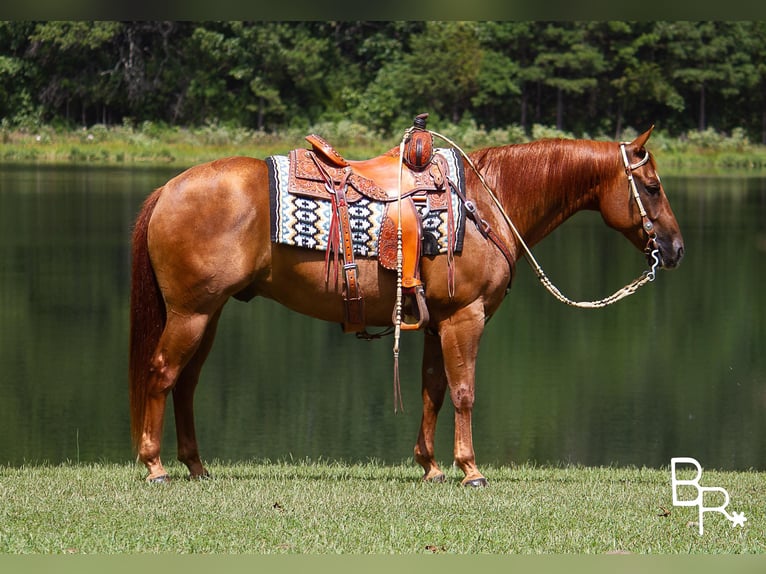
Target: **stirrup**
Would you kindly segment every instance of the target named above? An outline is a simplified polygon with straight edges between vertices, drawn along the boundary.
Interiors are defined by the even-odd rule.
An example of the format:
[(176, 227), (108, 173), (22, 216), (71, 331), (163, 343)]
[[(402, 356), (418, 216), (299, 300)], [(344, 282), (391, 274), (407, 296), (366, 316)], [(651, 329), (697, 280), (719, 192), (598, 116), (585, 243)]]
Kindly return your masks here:
[(402, 308), (402, 315), (400, 325), (401, 330), (419, 330), (428, 324), (429, 320), (429, 315), (423, 285), (421, 284), (407, 290)]

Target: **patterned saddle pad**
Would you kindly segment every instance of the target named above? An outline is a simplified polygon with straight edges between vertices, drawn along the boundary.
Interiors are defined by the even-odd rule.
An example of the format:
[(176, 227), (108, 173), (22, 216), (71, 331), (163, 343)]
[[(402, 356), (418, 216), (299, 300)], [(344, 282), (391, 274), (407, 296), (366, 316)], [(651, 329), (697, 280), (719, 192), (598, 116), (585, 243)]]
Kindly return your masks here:
[[(327, 249), (332, 210), (332, 201), (296, 193), (297, 189), (290, 189), (290, 156), (275, 155), (267, 158), (270, 185), (271, 239), (277, 243), (323, 251)], [(348, 205), (355, 256), (376, 257), (380, 254), (379, 245), (380, 231), (387, 206), (396, 204), (380, 202), (364, 196)], [(448, 252), (448, 210), (444, 201), (417, 201), (416, 205), (422, 222), (422, 255), (431, 256)], [(455, 183), (464, 195), (464, 176), (462, 159), (452, 147), (434, 150), (443, 156), (449, 169), (448, 179)], [(457, 193), (450, 187), (450, 192), (455, 231), (454, 246), (455, 253), (461, 252), (465, 225), (465, 212), (463, 203)]]

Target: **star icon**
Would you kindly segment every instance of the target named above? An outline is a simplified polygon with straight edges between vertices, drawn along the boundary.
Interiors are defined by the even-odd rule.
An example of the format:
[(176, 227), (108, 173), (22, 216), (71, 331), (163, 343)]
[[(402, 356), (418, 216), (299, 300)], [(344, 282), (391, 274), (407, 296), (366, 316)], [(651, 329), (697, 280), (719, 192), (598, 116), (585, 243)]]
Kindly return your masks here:
[(743, 513), (733, 512), (730, 519), (732, 523), (732, 527), (740, 526), (744, 527), (744, 522), (748, 521)]

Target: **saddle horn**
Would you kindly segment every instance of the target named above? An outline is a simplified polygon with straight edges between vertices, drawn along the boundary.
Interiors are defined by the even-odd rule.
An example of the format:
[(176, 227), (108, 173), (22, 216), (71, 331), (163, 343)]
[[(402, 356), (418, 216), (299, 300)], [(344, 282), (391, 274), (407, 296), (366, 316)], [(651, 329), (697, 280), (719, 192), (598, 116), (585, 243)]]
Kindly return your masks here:
[(403, 160), (408, 167), (414, 170), (421, 170), (430, 164), (433, 158), (433, 139), (432, 135), (426, 128), (426, 123), (429, 113), (422, 113), (415, 117), (409, 137), (405, 142)]

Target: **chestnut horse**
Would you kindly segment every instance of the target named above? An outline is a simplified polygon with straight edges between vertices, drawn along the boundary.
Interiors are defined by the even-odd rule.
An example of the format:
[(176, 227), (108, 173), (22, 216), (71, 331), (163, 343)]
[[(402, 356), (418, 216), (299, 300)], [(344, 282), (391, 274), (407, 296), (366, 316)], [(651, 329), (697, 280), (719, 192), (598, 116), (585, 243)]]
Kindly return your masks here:
[[(201, 369), (213, 343), (220, 314), (229, 297), (247, 301), (257, 296), (270, 298), (297, 312), (341, 324), (344, 312), (342, 296), (334, 282), (326, 282), (324, 252), (272, 243), (270, 233), (269, 178), (265, 161), (246, 157), (232, 157), (194, 166), (167, 182), (146, 199), (133, 230), (130, 359), (130, 403), (132, 440), (140, 461), (148, 468), (147, 482), (162, 482), (169, 479), (159, 456), (167, 395), (172, 392), (177, 434), (177, 455), (194, 478), (209, 476), (199, 457), (193, 418), (193, 397)], [(514, 274), (515, 261), (523, 255), (521, 243), (508, 224), (506, 214), (528, 246), (536, 244), (576, 212), (586, 209), (599, 211), (607, 225), (621, 233), (640, 250), (645, 250), (649, 236), (644, 228), (648, 222), (661, 268), (677, 267), (683, 255), (683, 239), (649, 152), (644, 148), (652, 129), (621, 148), (619, 143), (582, 140), (549, 140), (483, 149), (469, 154), (466, 169), (466, 196), (482, 220), (467, 223), (462, 251), (454, 256), (454, 292), (449, 294), (447, 254), (421, 258), (421, 269), (430, 321), (424, 331), (422, 374), (422, 419), (414, 453), (427, 481), (444, 481), (444, 474), (434, 459), (434, 427), (447, 390), (455, 409), (454, 461), (464, 473), (464, 485), (481, 486), (488, 483), (476, 465), (472, 440), (472, 415), (476, 358), (485, 324), (502, 303)], [(358, 277), (365, 300), (365, 324), (372, 326), (390, 326), (397, 293), (396, 273), (383, 268), (376, 259), (358, 257)], [(635, 201), (632, 184), (641, 200)]]

